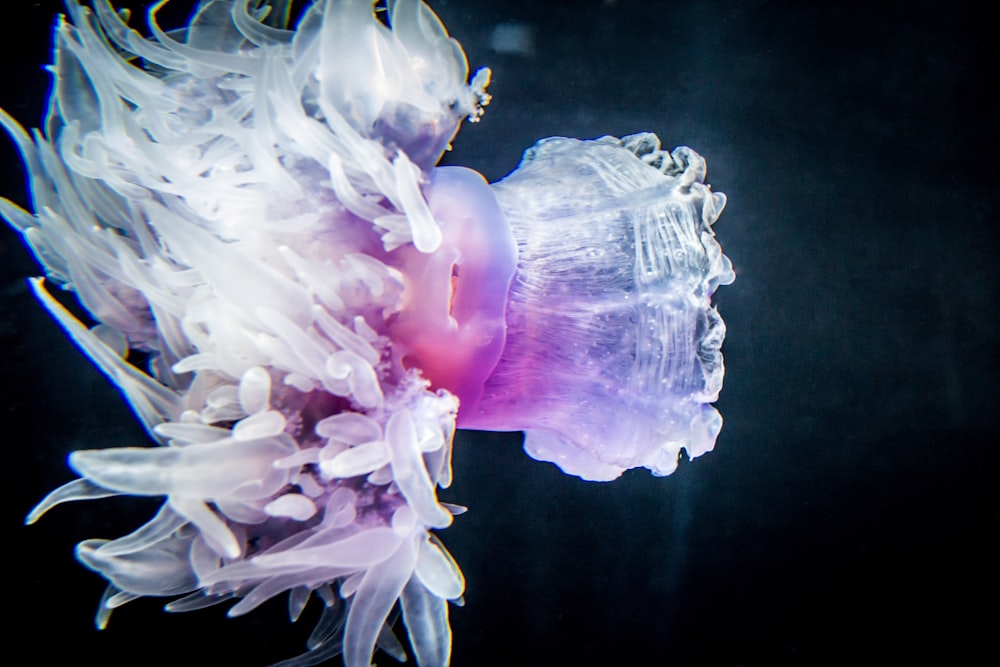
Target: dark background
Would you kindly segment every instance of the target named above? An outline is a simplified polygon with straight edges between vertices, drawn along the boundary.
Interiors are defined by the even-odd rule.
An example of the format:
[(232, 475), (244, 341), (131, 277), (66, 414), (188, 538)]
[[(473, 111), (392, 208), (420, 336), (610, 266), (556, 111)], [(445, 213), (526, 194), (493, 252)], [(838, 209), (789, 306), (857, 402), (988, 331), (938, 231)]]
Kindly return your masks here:
[[(724, 348), (728, 373), (719, 406), (726, 421), (715, 451), (662, 479), (634, 470), (612, 484), (585, 483), (524, 455), (518, 434), (463, 433), (456, 438), (455, 484), (441, 496), (472, 508), (442, 535), (468, 577), (465, 608), (453, 608), (454, 665), (655, 665), (990, 664), (996, 661), (1000, 504), (998, 489), (997, 157), (997, 25), (983, 2), (565, 2), (439, 0), (433, 6), (476, 65), (494, 68), (493, 101), (481, 124), (464, 128), (448, 161), (476, 168), (495, 181), (515, 167), (524, 148), (550, 134), (587, 138), (654, 130), (668, 147), (687, 143), (707, 158), (712, 186), (730, 197), (716, 230), (739, 278), (715, 296), (730, 331)], [(156, 601), (137, 601), (114, 613), (109, 630), (98, 634), (90, 622), (104, 583), (73, 561), (72, 544), (87, 537), (117, 537), (146, 519), (153, 507), (121, 500), (60, 507), (31, 529), (21, 519), (46, 492), (73, 477), (63, 462), (71, 449), (140, 443), (145, 439), (115, 390), (85, 361), (27, 293), (23, 277), (39, 272), (15, 234), (0, 231), (0, 326), (7, 584), (8, 652), (29, 651), (41, 665), (261, 665), (300, 652), (313, 618), (289, 627), (282, 600), (239, 620), (225, 620), (221, 609), (167, 616)], [(57, 2), (20, 2), (3, 26), (0, 105), (26, 125), (38, 124), (48, 84), (40, 65), (48, 60), (50, 28)], [(500, 53), (489, 45), (496, 25), (517, 20), (535, 37), (533, 53)], [(0, 142), (3, 195), (25, 202), (24, 180), (9, 142)]]

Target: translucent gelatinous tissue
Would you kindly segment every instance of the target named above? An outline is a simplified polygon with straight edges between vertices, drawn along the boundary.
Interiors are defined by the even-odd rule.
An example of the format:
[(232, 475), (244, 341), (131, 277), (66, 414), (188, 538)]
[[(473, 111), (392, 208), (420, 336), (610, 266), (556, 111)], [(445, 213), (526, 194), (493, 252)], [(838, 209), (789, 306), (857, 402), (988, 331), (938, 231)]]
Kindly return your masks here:
[(723, 380), (721, 346), (726, 327), (709, 301), (718, 285), (733, 282), (734, 273), (710, 229), (724, 207), (726, 198), (704, 186), (705, 161), (688, 147), (663, 152), (655, 135), (649, 133), (590, 141), (561, 138), (545, 139), (527, 152), (519, 168), (494, 187), (518, 243), (519, 265), (509, 293), (506, 347), (476, 411), (459, 413), (459, 426), (526, 431), (525, 449), (536, 459), (554, 462), (567, 472), (592, 480), (609, 480), (634, 467), (646, 467), (659, 476), (674, 472), (681, 447), (693, 458), (712, 449), (723, 421), (711, 403), (717, 399)]
[[(28, 515), (29, 524), (62, 502), (121, 495), (160, 496), (164, 505), (146, 525), (116, 540), (86, 540), (77, 547), (78, 560), (109, 580), (96, 620), (104, 628), (112, 610), (140, 596), (173, 596), (166, 609), (183, 612), (227, 601), (234, 616), (287, 592), (293, 621), (313, 596), (325, 609), (305, 654), (279, 664), (302, 667), (341, 655), (349, 667), (369, 665), (376, 647), (401, 660), (407, 655), (387, 625), (398, 605), (418, 665), (448, 665), (451, 645), (448, 604), (464, 594), (463, 574), (434, 532), (447, 527), (461, 508), (438, 502), (436, 488), (450, 485), (454, 428), (525, 430), (527, 452), (588, 480), (609, 480), (634, 466), (669, 475), (682, 448), (692, 457), (712, 449), (722, 421), (712, 404), (721, 388), (724, 325), (710, 303), (714, 290), (735, 277), (711, 230), (726, 200), (704, 185), (705, 162), (689, 148), (664, 151), (652, 133), (587, 141), (554, 137), (536, 144), (511, 176), (492, 186), (470, 169), (434, 166), (465, 118), (478, 121), (487, 102), (488, 69), (470, 77), (464, 53), (422, 1), (390, 0), (381, 19), (367, 0), (317, 0), (307, 5), (290, 30), (289, 3), (279, 0), (202, 0), (182, 30), (162, 30), (152, 7), (145, 37), (105, 0), (87, 7), (71, 1), (56, 30), (54, 100), (42, 131), (30, 135), (5, 113), (0, 120), (21, 150), (31, 181), (31, 212), (2, 200), (0, 212), (25, 238), (47, 274), (31, 283), (36, 295), (77, 344), (120, 389), (154, 441), (74, 452), (68, 462), (80, 478), (52, 492)], [(95, 322), (88, 328), (49, 294), (50, 284), (74, 291)]]

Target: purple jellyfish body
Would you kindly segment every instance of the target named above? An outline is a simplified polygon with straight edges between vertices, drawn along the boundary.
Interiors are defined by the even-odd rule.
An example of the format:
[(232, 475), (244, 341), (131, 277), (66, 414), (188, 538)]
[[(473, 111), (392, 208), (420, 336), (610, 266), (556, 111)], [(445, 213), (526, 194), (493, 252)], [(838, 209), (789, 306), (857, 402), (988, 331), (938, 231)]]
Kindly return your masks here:
[[(368, 0), (314, 0), (289, 30), (287, 1), (202, 0), (185, 29), (164, 33), (149, 10), (150, 37), (143, 37), (105, 0), (89, 8), (72, 1), (56, 30), (55, 88), (44, 131), (30, 135), (2, 111), (0, 120), (19, 147), (30, 175), (33, 213), (4, 200), (0, 212), (25, 238), (47, 274), (31, 283), (38, 298), (74, 341), (123, 392), (155, 444), (77, 451), (68, 460), (80, 478), (52, 492), (28, 515), (29, 524), (62, 502), (121, 495), (162, 497), (162, 508), (144, 527), (116, 540), (84, 540), (76, 556), (109, 581), (96, 622), (103, 628), (113, 609), (141, 596), (176, 596), (167, 609), (182, 612), (236, 599), (230, 615), (244, 614), (274, 596), (288, 593), (293, 621), (314, 594), (325, 608), (307, 653), (280, 664), (303, 667), (340, 655), (350, 667), (369, 665), (376, 646), (405, 660), (387, 620), (398, 603), (415, 658), (422, 667), (449, 664), (451, 642), (447, 603), (463, 596), (464, 576), (434, 531), (445, 528), (462, 509), (438, 502), (436, 489), (451, 484), (451, 449), (455, 427), (525, 431), (528, 454), (588, 480), (611, 480), (634, 466), (669, 475), (683, 448), (692, 458), (712, 449), (722, 421), (712, 404), (721, 389), (724, 324), (710, 303), (714, 290), (735, 277), (711, 230), (726, 201), (704, 184), (705, 160), (688, 148), (665, 151), (652, 133), (594, 140), (546, 139), (527, 151), (518, 169), (493, 186), (468, 168), (435, 166), (464, 119), (479, 120), (488, 101), (489, 70), (469, 75), (463, 50), (420, 0), (390, 0), (382, 22)], [(72, 290), (97, 324), (87, 328), (50, 296), (46, 282)]]

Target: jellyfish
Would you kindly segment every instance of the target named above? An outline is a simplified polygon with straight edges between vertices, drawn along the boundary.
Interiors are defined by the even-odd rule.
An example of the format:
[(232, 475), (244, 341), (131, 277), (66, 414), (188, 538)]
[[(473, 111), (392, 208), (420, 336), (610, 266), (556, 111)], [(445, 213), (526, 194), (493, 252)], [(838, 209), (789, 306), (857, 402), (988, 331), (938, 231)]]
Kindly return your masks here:
[[(368, 666), (376, 649), (407, 659), (391, 625), (399, 614), (416, 662), (423, 667), (447, 665), (450, 658), (449, 604), (461, 601), (466, 582), (438, 534), (465, 508), (438, 501), (437, 489), (449, 486), (455, 428), (524, 431), (527, 454), (586, 480), (608, 481), (635, 467), (668, 476), (683, 449), (691, 458), (712, 450), (723, 421), (714, 407), (725, 373), (720, 350), (726, 329), (710, 298), (735, 276), (712, 231), (726, 198), (705, 185), (705, 160), (689, 147), (666, 151), (651, 132), (589, 140), (549, 137), (526, 151), (517, 170), (494, 185), (469, 168), (436, 166), (464, 120), (477, 122), (490, 101), (488, 68), (470, 74), (464, 51), (421, 0), (391, 0), (376, 10), (370, 0), (312, 0), (293, 22), (287, 0), (199, 0), (187, 26), (166, 31), (156, 18), (165, 1), (149, 8), (144, 36), (108, 0), (70, 1), (55, 30), (54, 86), (44, 127), (30, 134), (3, 111), (0, 120), (20, 151), (30, 178), (31, 207), (0, 201), (0, 213), (24, 237), (46, 274), (29, 282), (40, 303), (126, 399), (151, 440), (73, 452), (68, 461), (79, 477), (52, 492), (31, 511), (27, 524), (64, 502), (119, 496), (157, 497), (164, 502), (149, 522), (122, 538), (85, 540), (75, 548), (79, 561), (109, 581), (95, 621), (103, 629), (114, 609), (142, 596), (165, 596), (172, 612), (230, 603), (230, 616), (244, 615), (271, 598), (287, 594), (293, 622), (313, 597), (324, 609), (305, 653), (279, 664), (302, 667), (341, 656), (348, 667)], [(51, 295), (54, 287), (72, 291), (91, 318), (82, 323)]]

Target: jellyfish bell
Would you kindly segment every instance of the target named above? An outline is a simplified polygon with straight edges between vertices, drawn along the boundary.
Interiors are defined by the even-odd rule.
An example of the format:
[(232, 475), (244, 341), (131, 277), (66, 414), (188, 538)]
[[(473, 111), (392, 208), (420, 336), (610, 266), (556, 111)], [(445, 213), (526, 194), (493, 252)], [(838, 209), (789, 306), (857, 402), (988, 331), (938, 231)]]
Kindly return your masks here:
[[(588, 480), (609, 480), (636, 466), (669, 475), (682, 448), (693, 457), (712, 449), (722, 423), (712, 404), (721, 389), (723, 322), (711, 305), (712, 293), (734, 275), (711, 230), (726, 200), (704, 184), (705, 161), (689, 148), (664, 151), (655, 135), (543, 140), (527, 151), (517, 170), (495, 185), (468, 168), (435, 166), (464, 118), (478, 119), (488, 101), (489, 70), (469, 76), (464, 51), (420, 0), (389, 0), (383, 21), (368, 0), (314, 0), (290, 30), (285, 1), (202, 0), (185, 28), (165, 33), (156, 22), (162, 1), (148, 11), (150, 38), (141, 35), (105, 0), (88, 7), (71, 1), (56, 30), (55, 84), (44, 131), (31, 134), (0, 110), (0, 120), (21, 152), (31, 179), (31, 211), (0, 199), (0, 212), (25, 238), (47, 274), (30, 282), (35, 294), (68, 335), (121, 390), (157, 447), (124, 445), (73, 453), (68, 463), (81, 477), (53, 491), (28, 515), (28, 524), (63, 502), (122, 495), (162, 497), (160, 512), (131, 535), (80, 543), (76, 557), (109, 581), (96, 621), (103, 628), (113, 610), (141, 596), (176, 596), (167, 609), (185, 611), (234, 600), (230, 615), (244, 614), (286, 592), (293, 621), (312, 597), (324, 607), (307, 653), (280, 664), (301, 667), (341, 655), (350, 667), (368, 666), (376, 647), (405, 659), (388, 625), (397, 602), (418, 665), (447, 665), (451, 646), (448, 605), (463, 595), (465, 578), (436, 534), (464, 509), (438, 501), (437, 489), (450, 486), (454, 429), (524, 430), (527, 453)], [(51, 284), (74, 292), (98, 325), (88, 328), (51, 296)], [(130, 363), (133, 349), (149, 360), (148, 369)]]
[[(734, 272), (711, 231), (725, 204), (725, 197), (704, 185), (705, 161), (688, 147), (664, 152), (656, 135), (645, 133), (619, 139), (607, 137), (595, 141), (549, 138), (527, 151), (520, 167), (493, 187), (504, 221), (517, 245), (517, 264), (505, 296), (505, 345), (496, 362), (473, 358), (473, 372), (491, 368), (474, 402), (460, 404), (457, 426), (476, 429), (526, 431), (525, 450), (534, 458), (555, 463), (566, 472), (591, 480), (609, 480), (634, 467), (646, 467), (659, 476), (674, 471), (681, 448), (692, 458), (711, 450), (721, 427), (721, 417), (712, 405), (721, 388), (724, 371), (720, 349), (726, 328), (710, 300), (717, 286), (733, 282)], [(507, 266), (498, 267), (498, 285), (506, 281)], [(496, 305), (500, 300), (500, 289), (493, 291)]]

